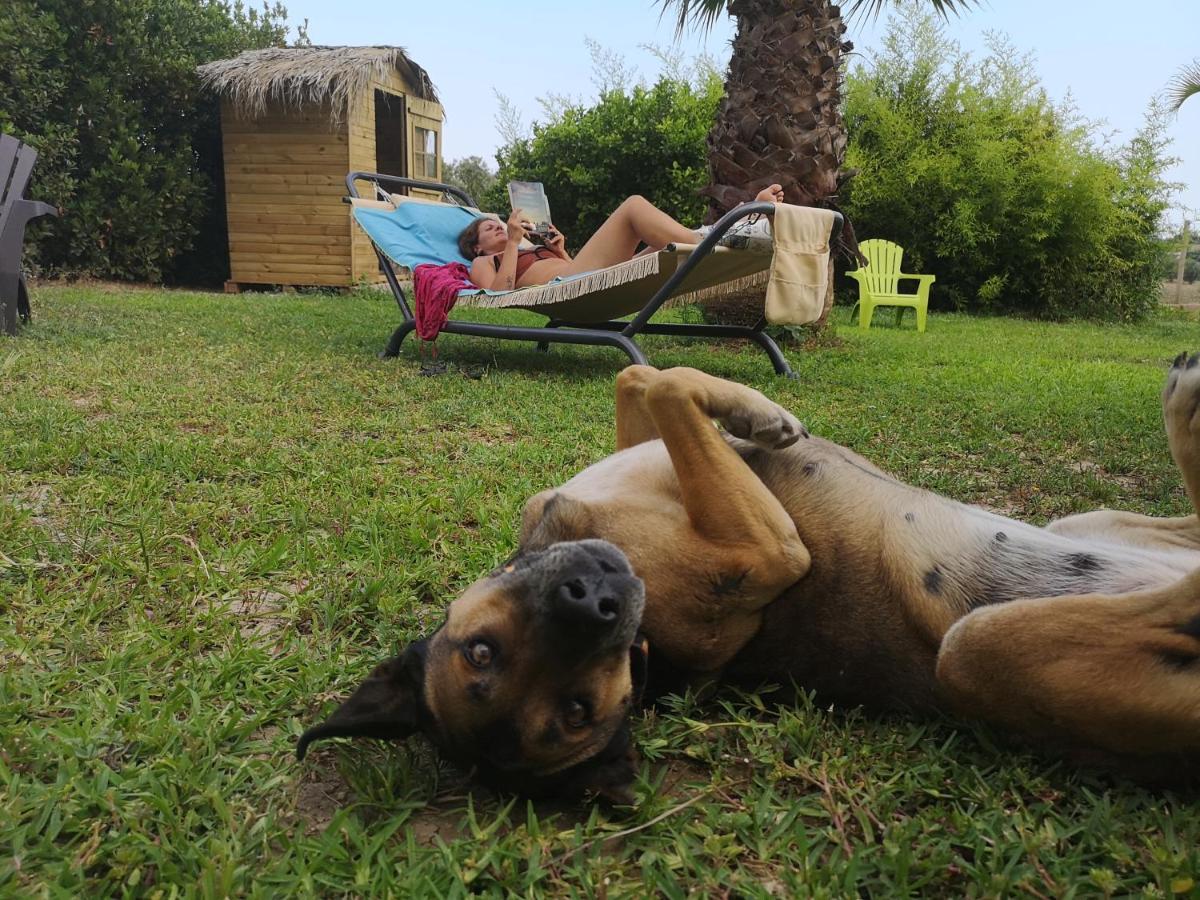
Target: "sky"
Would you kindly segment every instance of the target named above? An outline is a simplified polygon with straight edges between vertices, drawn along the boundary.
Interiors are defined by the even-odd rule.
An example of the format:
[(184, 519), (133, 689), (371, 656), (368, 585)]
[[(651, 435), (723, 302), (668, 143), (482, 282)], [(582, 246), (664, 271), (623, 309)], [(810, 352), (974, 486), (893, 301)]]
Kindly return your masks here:
[[(656, 0), (561, 0), (550, 4), (460, 0), (453, 3), (369, 0), (285, 0), (291, 22), (308, 21), (308, 37), (316, 44), (375, 44), (400, 46), (430, 74), (446, 112), (443, 154), (448, 161), (476, 154), (494, 165), (494, 154), (502, 139), (495, 123), (500, 107), (496, 92), (507, 97), (526, 125), (545, 117), (537, 98), (558, 95), (587, 99), (596, 97), (595, 69), (587, 40), (619, 58), (640, 77), (651, 82), (662, 70), (661, 62), (647, 46), (679, 53), (686, 60), (707, 53), (723, 71), (729, 55), (735, 23), (723, 15), (707, 34), (688, 31), (676, 42), (674, 18), (661, 16)], [(982, 4), (948, 21), (947, 34), (975, 57), (984, 55), (987, 31), (1004, 33), (1019, 52), (1033, 54), (1037, 74), (1050, 96), (1058, 101), (1070, 95), (1083, 117), (1102, 123), (1096, 131), (1122, 144), (1141, 126), (1151, 97), (1159, 96), (1180, 68), (1200, 56), (1200, 0), (983, 0)], [(1200, 219), (1200, 95), (1185, 103), (1167, 132), (1174, 142), (1168, 153), (1181, 159), (1168, 178), (1185, 184), (1168, 214), (1168, 225), (1176, 228), (1185, 212), (1194, 224)], [(855, 53), (867, 59), (886, 33), (886, 17), (850, 20), (847, 36), (855, 45)]]

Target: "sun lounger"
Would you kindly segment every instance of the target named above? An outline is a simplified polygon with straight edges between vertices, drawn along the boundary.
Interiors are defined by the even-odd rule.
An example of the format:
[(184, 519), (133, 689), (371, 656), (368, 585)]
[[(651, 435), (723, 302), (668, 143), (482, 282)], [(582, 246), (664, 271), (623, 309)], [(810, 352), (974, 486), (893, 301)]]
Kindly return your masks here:
[[(651, 322), (651, 318), (667, 303), (689, 302), (763, 281), (772, 264), (772, 254), (721, 247), (717, 242), (734, 224), (750, 215), (776, 213), (775, 204), (754, 201), (726, 214), (697, 246), (675, 245), (608, 268), (506, 292), (462, 291), (454, 309), (516, 307), (542, 314), (549, 320), (544, 327), (505, 326), (453, 318), (444, 325), (444, 332), (531, 341), (544, 350), (549, 343), (608, 345), (622, 350), (635, 364), (648, 362), (634, 338), (641, 334), (665, 334), (710, 338), (751, 339), (768, 354), (777, 374), (791, 375), (791, 369), (777, 345), (763, 330), (769, 322), (765, 315), (754, 327)], [(470, 197), (453, 186), (373, 173), (354, 172), (346, 177), (354, 218), (370, 237), (403, 317), (382, 355), (396, 356), (404, 339), (415, 327), (415, 318), (394, 267), (412, 269), (423, 263), (463, 262), (453, 238), (479, 213)], [(457, 202), (440, 203), (406, 198), (389, 192), (412, 187), (439, 191)], [(828, 212), (829, 229), (820, 236), (827, 252), (828, 234), (841, 231), (841, 215)], [(359, 181), (371, 186), (365, 197), (358, 192)]]

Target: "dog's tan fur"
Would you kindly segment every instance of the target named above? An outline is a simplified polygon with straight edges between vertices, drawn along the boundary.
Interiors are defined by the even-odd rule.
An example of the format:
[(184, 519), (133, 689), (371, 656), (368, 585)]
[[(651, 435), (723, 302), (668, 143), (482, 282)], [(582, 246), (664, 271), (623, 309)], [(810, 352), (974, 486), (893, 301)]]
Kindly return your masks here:
[[(692, 678), (791, 681), (829, 701), (914, 711), (939, 710), (985, 719), (1019, 734), (1162, 768), (1166, 759), (1197, 767), (1200, 756), (1200, 522), (1195, 515), (1169, 520), (1102, 510), (1036, 528), (905, 485), (847, 449), (808, 434), (791, 414), (752, 389), (692, 370), (632, 366), (617, 378), (617, 451), (560, 486), (533, 497), (525, 506), (517, 562), (479, 580), (451, 605), (446, 625), (423, 645), (418, 676), (405, 687), (393, 675), (368, 682), (333, 718), (302, 740), (338, 734), (402, 736), (420, 727), (460, 758), (473, 747), (486, 756), (480, 729), (502, 722), (522, 771), (542, 778), (597, 756), (607, 769), (575, 778), (576, 785), (625, 797), (632, 774), (619, 724), (637, 692), (623, 651), (609, 640), (593, 658), (548, 657), (556, 640), (546, 626), (531, 627), (530, 598), (551, 596), (575, 566), (593, 566), (581, 548), (616, 545), (646, 587), (641, 626), (658, 658)], [(1194, 506), (1200, 505), (1200, 364), (1182, 355), (1171, 370), (1163, 399), (1169, 445)], [(481, 638), (508, 655), (506, 665), (478, 668), (463, 663), (463, 650)], [(583, 728), (562, 725), (564, 697), (586, 697), (592, 716)], [(548, 555), (561, 561), (550, 582), (519, 581), (521, 559), (534, 571)], [(389, 704), (408, 696), (399, 714), (355, 713)], [(409, 708), (416, 691), (420, 716)]]

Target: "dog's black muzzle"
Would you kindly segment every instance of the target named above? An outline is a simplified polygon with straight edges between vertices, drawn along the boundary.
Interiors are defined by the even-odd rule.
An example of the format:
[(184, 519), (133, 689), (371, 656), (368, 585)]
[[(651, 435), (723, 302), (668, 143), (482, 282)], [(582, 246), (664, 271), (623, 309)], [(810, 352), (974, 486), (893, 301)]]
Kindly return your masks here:
[(598, 653), (629, 646), (636, 634), (644, 607), (644, 587), (620, 549), (604, 540), (592, 539), (554, 544), (539, 552), (521, 555), (513, 560), (514, 570), (508, 577), (518, 577), (525, 582), (520, 593), (532, 602), (539, 628), (551, 647), (558, 647), (568, 653)]

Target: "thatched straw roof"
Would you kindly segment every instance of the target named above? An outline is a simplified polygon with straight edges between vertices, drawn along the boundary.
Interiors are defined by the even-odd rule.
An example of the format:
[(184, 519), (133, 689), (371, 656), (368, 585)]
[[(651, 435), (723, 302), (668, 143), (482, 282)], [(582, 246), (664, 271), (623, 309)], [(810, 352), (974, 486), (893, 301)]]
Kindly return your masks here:
[(245, 51), (235, 58), (208, 63), (197, 68), (204, 86), (227, 96), (240, 116), (251, 118), (264, 114), (269, 102), (280, 102), (287, 107), (300, 108), (329, 102), (334, 121), (340, 121), (347, 108), (347, 100), (395, 69), (413, 86), (418, 97), (437, 102), (436, 92), (427, 72), (409, 58), (403, 48), (384, 46), (352, 47), (308, 46)]

